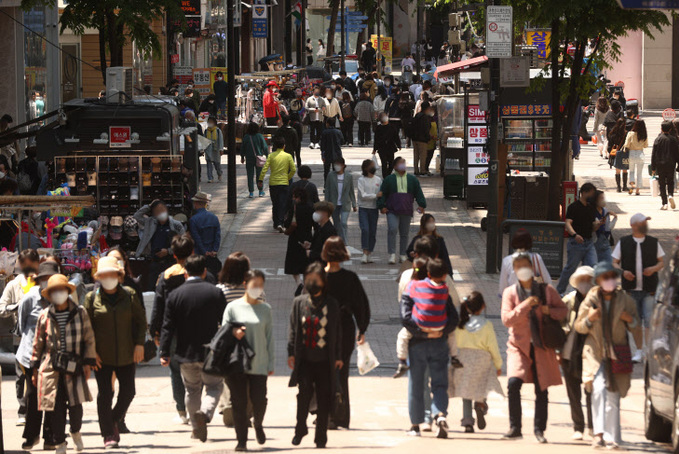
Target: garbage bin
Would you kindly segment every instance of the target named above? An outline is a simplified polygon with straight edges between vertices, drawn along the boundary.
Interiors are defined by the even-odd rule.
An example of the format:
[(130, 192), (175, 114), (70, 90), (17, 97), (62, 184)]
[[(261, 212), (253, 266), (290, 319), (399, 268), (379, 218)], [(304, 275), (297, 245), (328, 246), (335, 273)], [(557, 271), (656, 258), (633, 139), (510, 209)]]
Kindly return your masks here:
[(509, 186), (510, 190), (510, 203), (509, 218), (515, 219), (534, 220), (547, 220), (547, 209), (549, 198), (549, 176), (543, 172), (521, 172), (520, 174), (512, 175)]

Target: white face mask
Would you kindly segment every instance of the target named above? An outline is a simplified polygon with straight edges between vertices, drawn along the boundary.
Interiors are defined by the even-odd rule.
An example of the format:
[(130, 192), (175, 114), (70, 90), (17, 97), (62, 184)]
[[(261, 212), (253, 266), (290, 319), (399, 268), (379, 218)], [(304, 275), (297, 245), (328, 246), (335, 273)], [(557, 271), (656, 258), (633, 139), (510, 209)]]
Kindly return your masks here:
[(429, 222), (431, 223), (427, 223), (426, 226), (427, 231), (432, 232), (436, 229), (436, 224), (433, 222)]
[(119, 282), (118, 278), (114, 277), (106, 277), (108, 278), (103, 278), (99, 280), (102, 286), (105, 290), (112, 290), (118, 286)]
[(67, 301), (69, 295), (67, 291), (63, 290), (56, 290), (52, 292), (51, 291), (50, 297), (51, 303), (58, 306), (61, 305)]
[(6, 175), (4, 172), (0, 172), (0, 179), (4, 179)]
[(322, 217), (321, 213), (317, 212), (314, 212), (312, 216), (313, 221), (317, 223), (320, 223), (322, 219)]
[(576, 288), (579, 293), (583, 295), (587, 295), (591, 289), (593, 285), (589, 282), (581, 282), (577, 283)]
[(396, 170), (400, 172), (404, 172), (406, 169), (406, 165), (404, 164), (399, 164), (396, 166)]
[(254, 287), (256, 288), (248, 288), (246, 291), (249, 297), (253, 299), (258, 299), (263, 293), (264, 288), (258, 287)]
[(515, 272), (515, 273), (519, 281), (522, 282), (530, 281), (534, 277), (534, 273), (532, 268), (530, 267), (523, 267), (519, 269)]
[(159, 222), (163, 222), (167, 221), (168, 217), (169, 216), (167, 212), (162, 212), (156, 216), (156, 218)]
[(617, 279), (613, 278), (610, 278), (603, 281), (602, 281), (600, 286), (604, 292), (610, 293), (614, 291), (617, 287)]

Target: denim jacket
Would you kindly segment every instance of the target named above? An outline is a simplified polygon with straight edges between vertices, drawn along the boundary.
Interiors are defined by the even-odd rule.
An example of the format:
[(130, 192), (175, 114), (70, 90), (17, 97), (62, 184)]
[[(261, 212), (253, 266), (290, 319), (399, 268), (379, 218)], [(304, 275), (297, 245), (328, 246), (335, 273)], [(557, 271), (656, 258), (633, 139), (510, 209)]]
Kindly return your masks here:
[(31, 364), (31, 359), (36, 326), (41, 312), (49, 306), (49, 302), (42, 297), (40, 293), (40, 287), (36, 285), (29, 290), (20, 302), (18, 309), (18, 333), (21, 337), (19, 346), (15, 356), (17, 361), (24, 367), (29, 368)]

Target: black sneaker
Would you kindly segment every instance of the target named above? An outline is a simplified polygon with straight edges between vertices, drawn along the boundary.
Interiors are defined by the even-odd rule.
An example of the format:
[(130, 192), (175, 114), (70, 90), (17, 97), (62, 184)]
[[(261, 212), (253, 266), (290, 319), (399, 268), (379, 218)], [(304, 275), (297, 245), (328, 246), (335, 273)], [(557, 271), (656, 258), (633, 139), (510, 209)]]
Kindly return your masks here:
[(453, 368), (462, 368), (464, 367), (462, 363), (458, 360), (456, 356), (452, 356), (450, 359), (450, 363)]
[(206, 442), (207, 438), (207, 429), (208, 417), (201, 411), (199, 411), (194, 414), (195, 428), (195, 434), (201, 442)]
[(39, 436), (32, 440), (27, 440), (23, 442), (21, 447), (23, 451), (24, 450), (29, 451), (34, 447), (39, 444), (40, 440)]
[(436, 433), (436, 438), (443, 439), (448, 439), (448, 427), (446, 417), (441, 413), (436, 419), (437, 432)]
[(292, 445), (297, 446), (299, 446), (300, 445), (303, 438), (307, 435), (308, 431), (304, 431), (306, 432), (302, 434), (295, 433), (295, 434), (292, 440)]
[(504, 434), (502, 438), (506, 440), (518, 440), (523, 438), (520, 430), (512, 428), (508, 432)]
[(476, 413), (477, 419), (477, 425), (480, 431), (486, 429), (486, 423), (485, 416), (487, 413), (488, 407), (485, 402), (474, 402), (474, 408)]
[(469, 425), (463, 427), (465, 427), (465, 433), (474, 433), (475, 431), (473, 426)]
[(393, 376), (393, 378), (399, 378), (403, 376), (408, 372), (409, 368), (409, 366), (404, 362), (400, 362), (397, 367), (397, 369)]
[(420, 432), (420, 428), (419, 425), (412, 425), (411, 428), (405, 433), (409, 436), (417, 437), (421, 436)]
[(255, 426), (256, 439), (258, 443), (258, 444), (262, 445), (265, 444), (266, 440), (266, 436), (262, 426)]
[(539, 444), (546, 444), (547, 442), (547, 440), (544, 435), (543, 431), (535, 431), (535, 436)]
[(124, 420), (122, 420), (117, 423), (118, 430), (120, 434), (127, 434), (131, 433), (130, 429), (126, 426), (126, 424)]
[(248, 451), (246, 443), (238, 443), (235, 449), (235, 452), (246, 452)]

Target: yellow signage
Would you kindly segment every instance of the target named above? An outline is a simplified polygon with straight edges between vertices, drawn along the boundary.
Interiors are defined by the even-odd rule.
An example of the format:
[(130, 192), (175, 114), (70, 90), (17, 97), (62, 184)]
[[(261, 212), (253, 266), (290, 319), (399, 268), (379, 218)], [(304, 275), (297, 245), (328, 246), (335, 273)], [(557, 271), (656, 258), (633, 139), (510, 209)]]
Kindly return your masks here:
[(537, 47), (538, 51), (538, 58), (545, 59), (549, 58), (550, 54), (551, 30), (547, 29), (526, 29), (526, 41), (529, 46), (533, 46)]
[(377, 35), (371, 35), (371, 41), (375, 50), (384, 57), (385, 61), (385, 66), (383, 69), (383, 73), (389, 74), (392, 72), (393, 42), (391, 37), (380, 36), (380, 45), (378, 48), (378, 42)]

